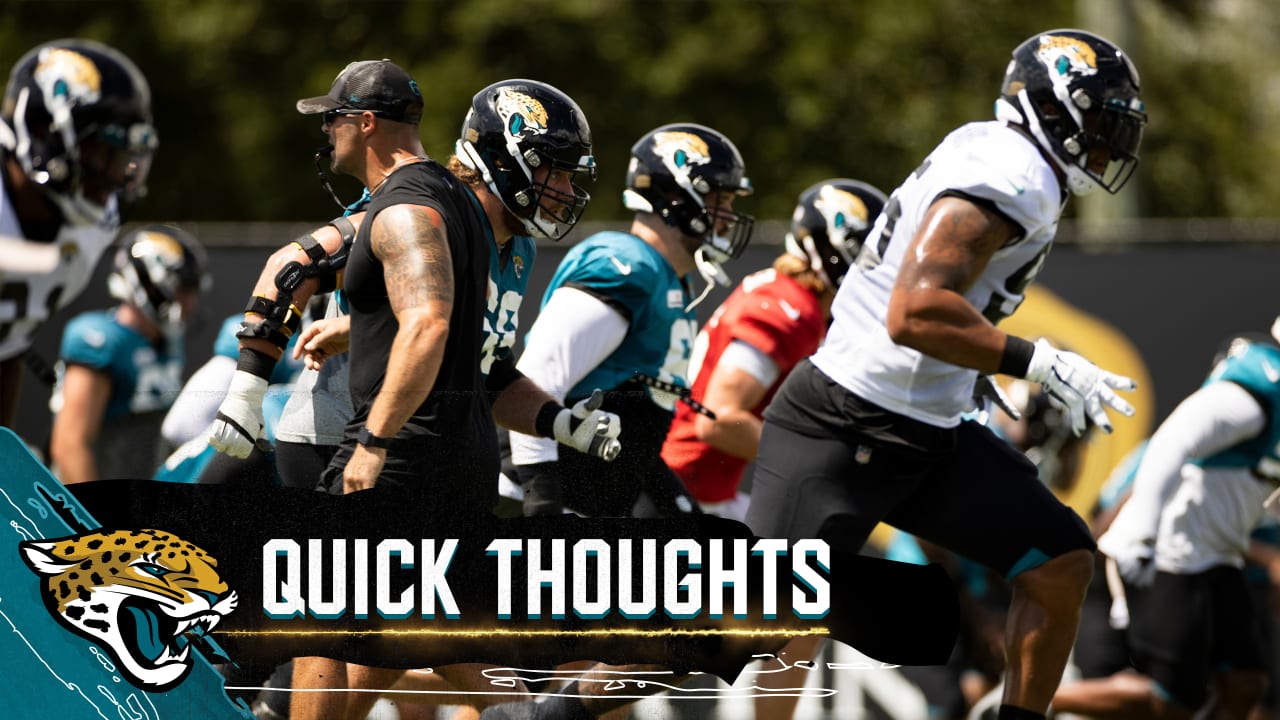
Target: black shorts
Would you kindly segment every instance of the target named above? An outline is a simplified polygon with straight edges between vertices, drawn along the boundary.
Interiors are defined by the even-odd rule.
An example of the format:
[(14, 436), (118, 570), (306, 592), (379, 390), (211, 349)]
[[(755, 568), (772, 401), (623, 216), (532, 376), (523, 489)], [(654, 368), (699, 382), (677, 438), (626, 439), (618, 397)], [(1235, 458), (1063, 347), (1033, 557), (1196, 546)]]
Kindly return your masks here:
[[(457, 446), (446, 456), (438, 452), (439, 444), (420, 438), (394, 439), (387, 449), (386, 460), (374, 489), (393, 491), (418, 499), (424, 499), (463, 513), (470, 512), (491, 513), (498, 500), (498, 475), (500, 470), (495, 434), (491, 428), (486, 436), (487, 442), (471, 442), (459, 439)], [(349, 432), (321, 477), (321, 489), (338, 496), (344, 493), (344, 470), (355, 449), (354, 432)]]
[(1124, 587), (1131, 618), (1128, 636), (1135, 667), (1152, 678), (1164, 695), (1185, 708), (1199, 708), (1207, 700), (1211, 674), (1229, 670), (1264, 670), (1262, 628), (1242, 569), (1226, 566), (1219, 566), (1198, 574), (1180, 575), (1158, 572), (1152, 585), (1146, 588)]
[(881, 520), (995, 570), (1007, 579), (1065, 553), (1096, 548), (1085, 522), (1040, 482), (1034, 465), (1009, 444), (978, 423), (964, 422), (954, 429), (934, 428), (889, 412), (852, 395), (807, 362), (796, 367), (767, 411), (746, 522), (757, 536), (784, 539), (822, 538), (834, 547), (857, 553)]
[(283, 487), (312, 490), (325, 490), (320, 485), (320, 479), (325, 469), (330, 463), (337, 450), (337, 445), (319, 445), (276, 440), (276, 469)]

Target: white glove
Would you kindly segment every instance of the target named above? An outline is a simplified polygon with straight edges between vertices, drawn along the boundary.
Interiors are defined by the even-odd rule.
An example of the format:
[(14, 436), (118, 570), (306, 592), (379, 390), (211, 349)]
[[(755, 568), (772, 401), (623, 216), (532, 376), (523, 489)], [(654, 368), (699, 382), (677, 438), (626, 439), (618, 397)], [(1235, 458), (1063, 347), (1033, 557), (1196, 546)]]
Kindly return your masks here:
[(216, 450), (235, 458), (248, 458), (264, 428), (262, 404), (265, 391), (268, 385), (267, 380), (238, 369), (233, 376), (227, 395), (219, 408), (216, 418), (210, 427), (209, 443)]
[(554, 438), (558, 443), (571, 447), (585, 454), (593, 455), (607, 461), (615, 460), (622, 447), (617, 439), (621, 429), (620, 416), (599, 409), (603, 401), (603, 392), (596, 388), (590, 397), (575, 404), (572, 409), (567, 408), (560, 411), (555, 418), (553, 426)]
[(1070, 417), (1074, 433), (1078, 436), (1083, 435), (1090, 420), (1107, 434), (1113, 430), (1106, 410), (1107, 405), (1126, 416), (1132, 416), (1135, 410), (1128, 402), (1116, 395), (1113, 389), (1131, 391), (1137, 387), (1132, 379), (1104, 371), (1077, 353), (1058, 350), (1042, 338), (1036, 344), (1026, 377), (1030, 381), (1042, 383), (1051, 400), (1067, 411)]
[(1132, 586), (1145, 587), (1152, 585), (1156, 574), (1155, 551), (1155, 540), (1149, 537), (1132, 540), (1107, 542), (1107, 535), (1104, 535), (1099, 544), (1101, 551), (1114, 561), (1120, 576)]

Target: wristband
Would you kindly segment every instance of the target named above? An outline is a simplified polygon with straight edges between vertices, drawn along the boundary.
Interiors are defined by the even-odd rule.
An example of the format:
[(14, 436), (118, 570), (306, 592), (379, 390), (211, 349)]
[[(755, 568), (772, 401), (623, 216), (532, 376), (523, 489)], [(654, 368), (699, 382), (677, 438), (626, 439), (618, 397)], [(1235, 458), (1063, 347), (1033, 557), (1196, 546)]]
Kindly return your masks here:
[(274, 371), (277, 361), (266, 353), (252, 348), (240, 348), (239, 359), (237, 363), (237, 370), (245, 372), (256, 377), (268, 380)]
[(547, 401), (539, 410), (535, 419), (534, 427), (537, 434), (542, 437), (549, 438), (555, 438), (554, 425), (555, 419), (565, 407), (559, 403), (554, 401)]
[(1031, 361), (1035, 351), (1035, 345), (1023, 338), (1012, 335), (1007, 335), (1004, 349), (1001, 356), (997, 372), (1019, 378), (1025, 378), (1029, 369)]

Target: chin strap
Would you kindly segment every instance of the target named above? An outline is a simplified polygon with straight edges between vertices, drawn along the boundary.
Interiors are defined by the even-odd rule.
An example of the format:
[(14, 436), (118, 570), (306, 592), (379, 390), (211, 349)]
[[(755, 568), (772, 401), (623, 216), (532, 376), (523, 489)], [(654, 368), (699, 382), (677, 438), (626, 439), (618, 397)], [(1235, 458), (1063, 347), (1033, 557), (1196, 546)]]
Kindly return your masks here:
[(717, 261), (708, 256), (705, 246), (701, 246), (694, 253), (694, 261), (699, 274), (706, 284), (703, 290), (690, 304), (685, 307), (686, 312), (691, 311), (707, 298), (713, 288), (717, 286), (728, 287), (731, 283), (731, 279), (727, 273)]

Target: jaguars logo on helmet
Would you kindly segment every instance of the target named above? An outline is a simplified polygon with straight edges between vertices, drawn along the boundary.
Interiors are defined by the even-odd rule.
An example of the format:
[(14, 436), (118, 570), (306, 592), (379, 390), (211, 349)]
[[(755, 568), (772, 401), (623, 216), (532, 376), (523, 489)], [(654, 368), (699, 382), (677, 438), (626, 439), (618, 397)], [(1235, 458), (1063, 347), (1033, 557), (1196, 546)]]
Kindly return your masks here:
[(524, 137), (543, 134), (547, 131), (548, 115), (543, 105), (530, 95), (507, 88), (500, 88), (495, 106), (502, 118), (509, 134), (514, 137)]
[(101, 77), (93, 62), (82, 54), (73, 50), (51, 47), (40, 50), (34, 77), (42, 92), (45, 104), (54, 114), (69, 113), (72, 106), (77, 103), (93, 103), (100, 99)]
[[(710, 160), (707, 143), (699, 136), (685, 132), (659, 132), (654, 134), (654, 153), (661, 158), (664, 165), (674, 176), (688, 178), (691, 166), (707, 164)], [(698, 177), (688, 182), (690, 187), (702, 194), (709, 192), (710, 187), (705, 178)]]

